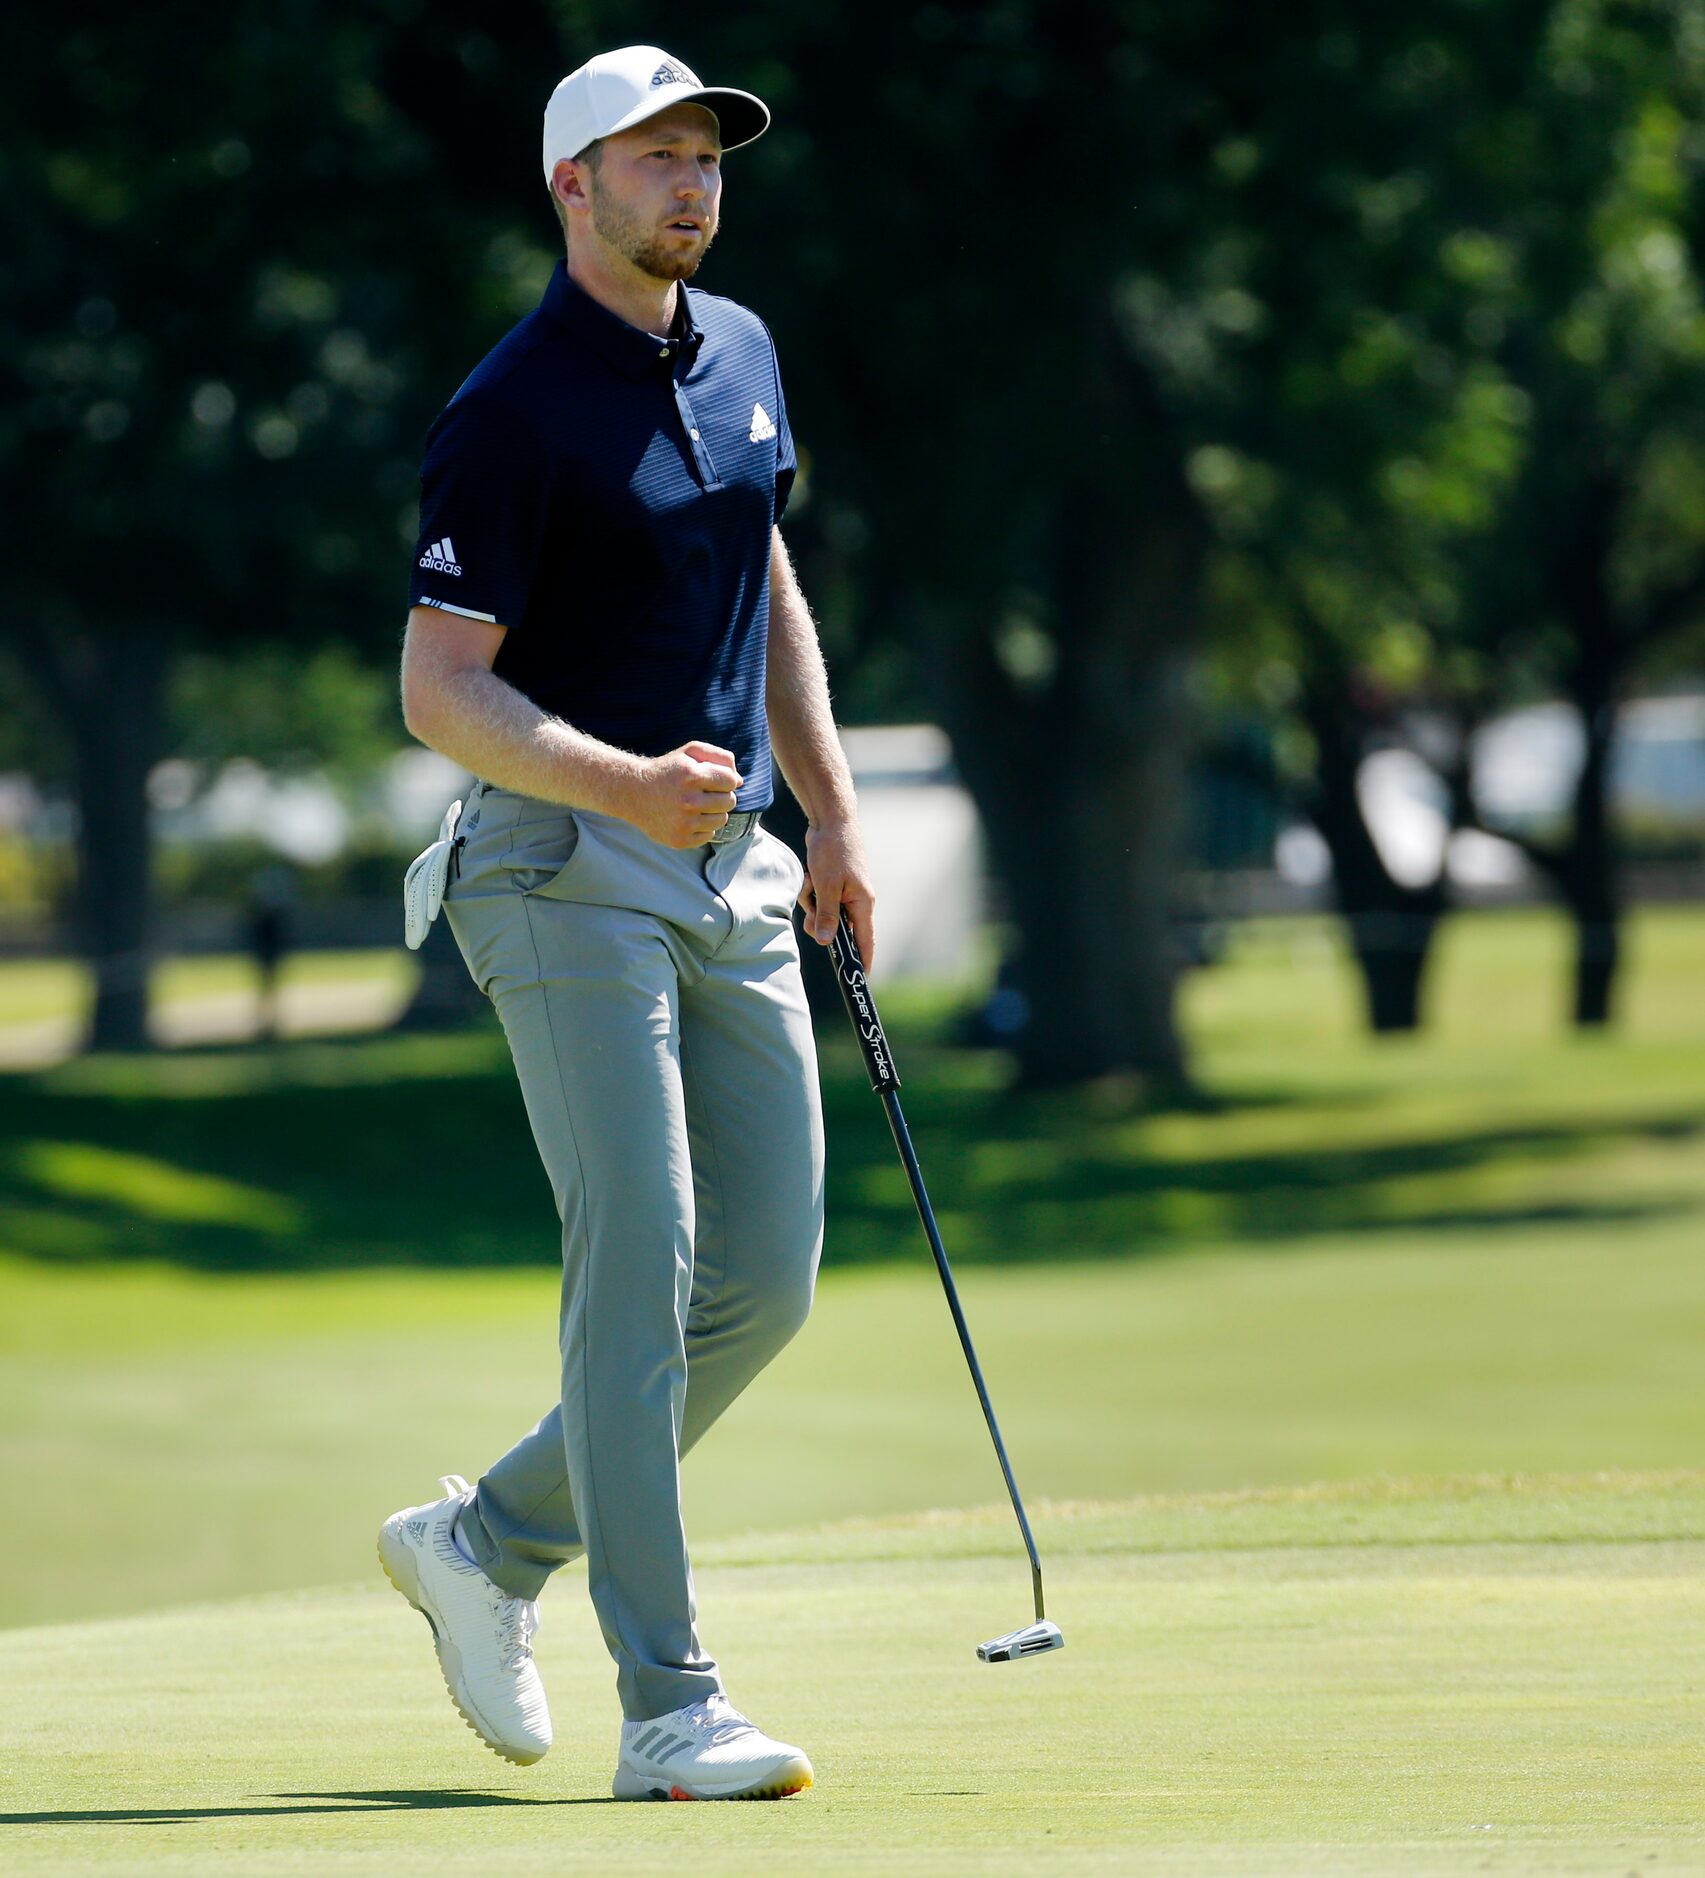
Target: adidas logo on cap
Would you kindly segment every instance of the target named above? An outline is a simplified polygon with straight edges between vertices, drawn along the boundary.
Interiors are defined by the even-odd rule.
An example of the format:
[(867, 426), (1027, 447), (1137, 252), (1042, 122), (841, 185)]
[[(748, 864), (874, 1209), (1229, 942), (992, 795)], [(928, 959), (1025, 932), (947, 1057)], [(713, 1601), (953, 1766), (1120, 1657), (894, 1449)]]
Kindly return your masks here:
[(699, 83), (694, 75), (679, 64), (667, 60), (656, 69), (650, 81), (650, 88), (655, 89), (666, 84), (677, 84), (695, 86)]
[(418, 566), (459, 577), (463, 570), (456, 558), (450, 538), (446, 536), (432, 546), (419, 558)]

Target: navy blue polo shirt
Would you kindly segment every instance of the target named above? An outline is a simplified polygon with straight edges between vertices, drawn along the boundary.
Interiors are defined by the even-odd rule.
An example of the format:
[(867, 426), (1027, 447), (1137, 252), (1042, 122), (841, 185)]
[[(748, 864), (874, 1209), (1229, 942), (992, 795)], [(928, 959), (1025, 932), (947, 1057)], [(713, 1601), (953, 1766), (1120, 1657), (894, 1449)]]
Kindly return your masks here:
[(783, 514), (797, 465), (772, 340), (761, 319), (736, 303), (688, 287), (677, 293), (677, 323), (666, 339), (639, 331), (586, 295), (559, 261), (543, 299), (479, 364), (430, 429), (423, 466), (420, 534), (408, 599), (506, 627), (493, 670), (546, 710), (599, 739), (641, 755), (661, 755), (697, 737), (733, 751), (743, 779), (738, 808), (763, 809), (773, 798), (765, 693), (771, 529)]

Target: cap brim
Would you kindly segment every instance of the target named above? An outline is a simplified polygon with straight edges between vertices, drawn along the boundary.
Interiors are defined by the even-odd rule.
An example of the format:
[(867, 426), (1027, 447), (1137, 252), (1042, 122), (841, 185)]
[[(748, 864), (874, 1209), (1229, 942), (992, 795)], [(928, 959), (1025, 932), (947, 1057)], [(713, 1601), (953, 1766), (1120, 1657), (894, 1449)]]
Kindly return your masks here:
[(726, 151), (754, 141), (769, 127), (772, 118), (767, 107), (754, 95), (735, 89), (676, 84), (659, 87), (651, 97), (604, 133), (610, 136), (644, 122), (674, 105), (685, 103), (701, 104), (718, 119), (721, 146)]

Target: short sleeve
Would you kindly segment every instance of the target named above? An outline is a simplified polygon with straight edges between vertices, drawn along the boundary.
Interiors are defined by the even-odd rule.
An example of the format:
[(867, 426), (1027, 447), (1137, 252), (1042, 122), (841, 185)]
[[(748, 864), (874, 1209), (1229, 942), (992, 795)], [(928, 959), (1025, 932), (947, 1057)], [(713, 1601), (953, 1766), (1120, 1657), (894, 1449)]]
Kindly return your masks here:
[[(778, 525), (785, 513), (797, 471), (797, 456), (781, 383), (778, 360), (775, 366), (776, 429), (776, 463), (774, 520)], [(775, 356), (772, 342), (772, 359)]]
[(532, 425), (487, 392), (463, 392), (441, 413), (429, 432), (421, 473), (420, 531), (409, 586), (410, 602), (513, 628), (524, 620), (545, 537), (550, 499), (549, 467)]

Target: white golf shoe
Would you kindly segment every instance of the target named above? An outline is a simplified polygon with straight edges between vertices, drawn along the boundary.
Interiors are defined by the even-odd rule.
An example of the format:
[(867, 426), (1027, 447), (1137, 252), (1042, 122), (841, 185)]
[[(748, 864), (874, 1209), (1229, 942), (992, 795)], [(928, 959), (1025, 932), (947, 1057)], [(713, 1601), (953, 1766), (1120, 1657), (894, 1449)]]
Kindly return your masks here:
[(430, 1623), (444, 1679), (456, 1708), (473, 1731), (500, 1756), (521, 1766), (540, 1761), (552, 1743), (548, 1704), (532, 1655), (532, 1638), (538, 1626), (536, 1602), (507, 1595), (455, 1546), (452, 1527), (470, 1491), (466, 1481), (452, 1475), (442, 1480), (449, 1498), (396, 1512), (381, 1527), (378, 1544), (379, 1561), (393, 1585)]
[(623, 1721), (619, 1762), (612, 1785), (613, 1797), (625, 1800), (780, 1799), (813, 1785), (812, 1764), (802, 1751), (767, 1738), (720, 1693), (650, 1721)]

